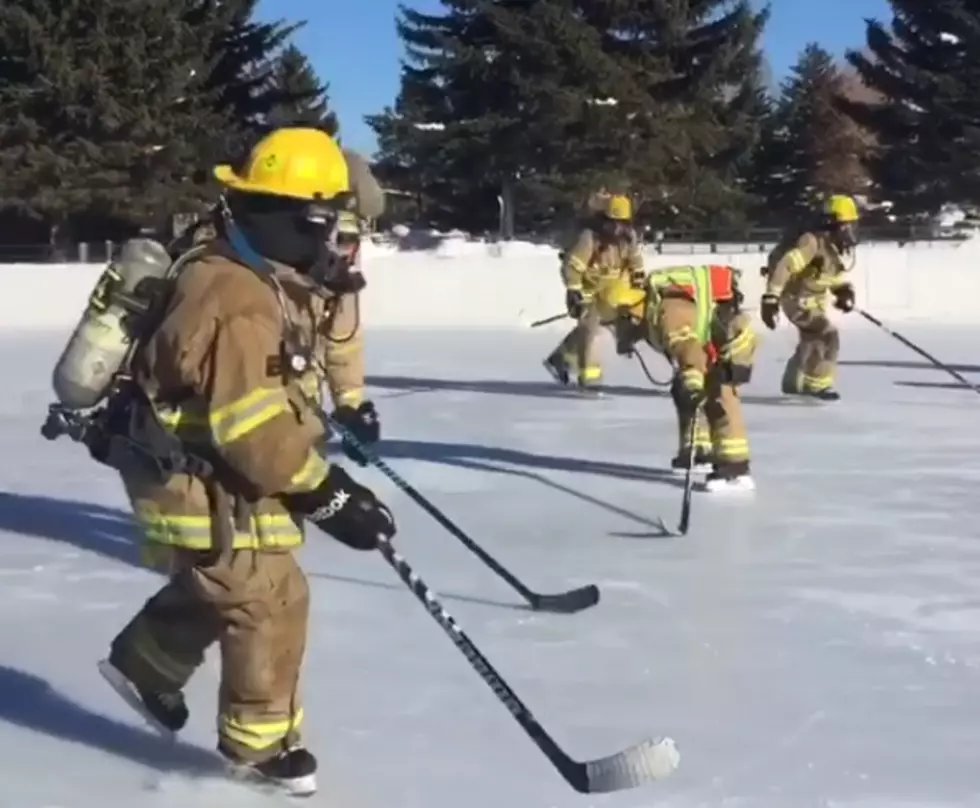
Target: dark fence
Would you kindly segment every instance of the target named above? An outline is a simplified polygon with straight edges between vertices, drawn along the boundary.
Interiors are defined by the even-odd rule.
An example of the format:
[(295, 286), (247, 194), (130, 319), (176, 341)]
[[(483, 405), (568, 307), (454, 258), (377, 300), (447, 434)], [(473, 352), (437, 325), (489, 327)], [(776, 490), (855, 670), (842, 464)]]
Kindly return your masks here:
[[(685, 231), (671, 230), (644, 233), (647, 249), (663, 254), (736, 253), (767, 253), (779, 240), (782, 231), (771, 228), (756, 228), (748, 230)], [(0, 264), (25, 263), (103, 263), (111, 259), (119, 245), (109, 241), (53, 246), (46, 244), (12, 245), (0, 244)], [(926, 247), (961, 242), (973, 236), (971, 230), (933, 225), (896, 225), (861, 227), (860, 236), (862, 244), (885, 243)], [(536, 240), (547, 243), (550, 239), (542, 237)]]

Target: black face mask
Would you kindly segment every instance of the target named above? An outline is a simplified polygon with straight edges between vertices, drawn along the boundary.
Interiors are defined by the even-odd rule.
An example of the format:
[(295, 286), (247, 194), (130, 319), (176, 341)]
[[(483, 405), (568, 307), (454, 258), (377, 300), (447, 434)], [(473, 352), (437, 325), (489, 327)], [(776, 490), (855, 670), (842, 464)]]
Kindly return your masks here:
[(322, 238), (321, 229), (305, 218), (306, 204), (302, 201), (268, 195), (250, 194), (228, 194), (228, 206), (234, 221), (252, 248), (262, 256), (270, 260), (285, 264), (301, 272), (309, 272), (315, 265), (318, 255), (318, 241)]
[(314, 209), (308, 202), (270, 195), (248, 194), (228, 194), (228, 206), (234, 221), (251, 247), (264, 257), (291, 267), (332, 291), (339, 293), (358, 291), (363, 287), (362, 275), (350, 272), (350, 263), (328, 243), (336, 214), (324, 207), (317, 216), (311, 215)]

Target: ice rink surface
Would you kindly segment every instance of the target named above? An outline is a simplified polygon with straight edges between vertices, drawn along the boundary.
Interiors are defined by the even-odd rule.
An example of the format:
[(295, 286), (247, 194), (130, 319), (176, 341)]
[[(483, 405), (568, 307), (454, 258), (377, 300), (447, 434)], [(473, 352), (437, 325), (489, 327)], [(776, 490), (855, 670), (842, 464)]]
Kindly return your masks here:
[[(844, 331), (839, 404), (805, 406), (780, 402), (779, 375), (793, 345), (789, 331), (766, 335), (755, 377), (745, 396), (758, 492), (748, 499), (695, 496), (691, 533), (680, 540), (655, 537), (657, 517), (676, 523), (681, 482), (664, 470), (677, 444), (672, 408), (662, 391), (653, 390), (634, 362), (606, 354), (610, 397), (589, 401), (559, 395), (539, 364), (559, 333), (372, 331), (367, 338), (372, 391), (384, 424), (383, 454), (393, 467), (534, 589), (550, 592), (594, 582), (603, 590), (599, 606), (575, 616), (530, 613), (515, 594), (376, 470), (353, 471), (393, 507), (400, 526), (398, 546), (557, 741), (576, 759), (606, 755), (648, 736), (671, 735), (682, 753), (681, 768), (667, 781), (601, 798), (573, 794), (380, 557), (354, 553), (313, 530), (302, 557), (314, 594), (305, 672), (306, 740), (321, 762), (321, 792), (310, 804), (348, 808), (941, 808), (980, 805), (980, 428), (980, 398), (878, 330)], [(0, 801), (3, 808), (218, 808), (272, 804), (276, 799), (214, 777), (215, 655), (188, 687), (193, 717), (180, 743), (172, 747), (148, 732), (101, 680), (94, 667), (112, 637), (161, 580), (142, 568), (119, 482), (67, 439), (48, 444), (37, 431), (51, 397), (48, 378), (62, 338), (0, 335), (0, 366), (6, 387), (0, 402)], [(897, 330), (980, 382), (974, 359), (980, 331), (897, 325)], [(646, 352), (650, 369), (666, 379), (666, 363)]]

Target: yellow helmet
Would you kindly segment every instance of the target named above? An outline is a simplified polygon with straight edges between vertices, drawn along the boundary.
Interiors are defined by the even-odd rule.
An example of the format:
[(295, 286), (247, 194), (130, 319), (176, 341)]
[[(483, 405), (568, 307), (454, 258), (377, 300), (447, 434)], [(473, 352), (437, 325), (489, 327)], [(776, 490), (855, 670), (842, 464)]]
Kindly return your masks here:
[(856, 201), (850, 195), (831, 195), (826, 200), (824, 204), (824, 213), (834, 221), (841, 224), (854, 223), (858, 221), (859, 217), (859, 213)]
[(610, 219), (616, 221), (630, 221), (632, 218), (632, 203), (629, 197), (622, 195), (613, 195), (608, 198), (605, 208), (605, 216)]
[(276, 130), (262, 138), (251, 151), (244, 169), (240, 175), (228, 164), (216, 166), (213, 173), (216, 179), (226, 187), (240, 192), (273, 195), (309, 201), (319, 200), (324, 201), (350, 191), (350, 182), (347, 162), (337, 142), (320, 129), (297, 127), (285, 127)]

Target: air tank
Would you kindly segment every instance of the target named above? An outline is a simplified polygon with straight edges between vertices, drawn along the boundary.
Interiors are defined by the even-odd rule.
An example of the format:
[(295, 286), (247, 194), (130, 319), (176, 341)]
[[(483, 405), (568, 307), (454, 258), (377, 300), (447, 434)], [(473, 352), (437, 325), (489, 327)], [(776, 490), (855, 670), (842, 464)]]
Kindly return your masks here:
[(108, 265), (99, 278), (88, 300), (81, 318), (68, 341), (53, 371), (52, 383), (55, 394), (60, 403), (69, 409), (88, 409), (99, 403), (108, 392), (117, 374), (127, 360), (144, 321), (158, 295), (173, 263), (164, 245), (150, 239), (133, 239), (123, 244), (119, 257)]

